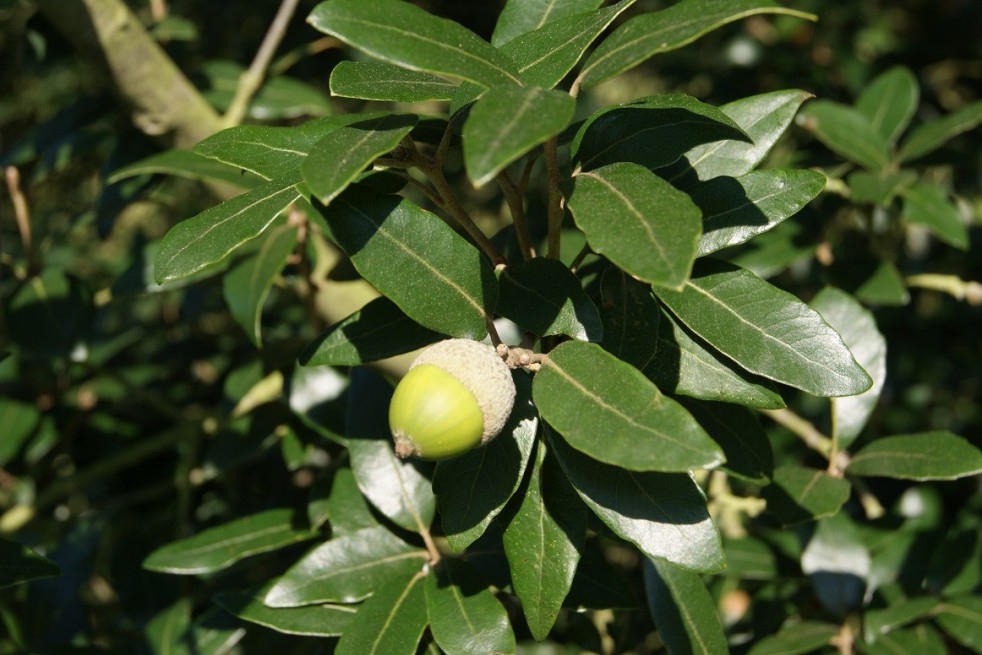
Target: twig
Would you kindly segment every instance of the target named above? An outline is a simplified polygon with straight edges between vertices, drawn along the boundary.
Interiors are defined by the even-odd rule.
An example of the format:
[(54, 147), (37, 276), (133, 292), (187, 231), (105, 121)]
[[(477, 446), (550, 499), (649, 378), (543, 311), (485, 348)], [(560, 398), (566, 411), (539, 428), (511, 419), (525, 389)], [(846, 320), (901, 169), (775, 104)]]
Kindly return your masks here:
[(505, 169), (498, 174), (496, 179), (503, 192), (513, 220), (520, 249), (525, 260), (533, 259), (536, 255), (525, 215), (523, 196)]
[(19, 170), (13, 166), (8, 166), (5, 170), (5, 179), (11, 199), (20, 236), (27, 259), (28, 265), (28, 278), (40, 271), (40, 265), (34, 247), (31, 228), (31, 221), (29, 207), (26, 197), (21, 188)]
[(289, 22), (293, 15), (298, 4), (299, 0), (283, 0), (249, 69), (241, 75), (235, 94), (231, 103), (223, 118), (223, 124), (227, 127), (237, 125), (241, 123), (246, 114), (250, 100), (259, 89), (275, 52), (285, 33)]
[(497, 348), (502, 346), (503, 342), (498, 332), (491, 316), (486, 316), (486, 320), (488, 333), (493, 345)]
[(789, 430), (799, 437), (806, 445), (827, 458), (831, 451), (831, 440), (820, 431), (811, 423), (787, 408), (772, 410), (761, 410), (762, 413)]
[(306, 215), (294, 205), (290, 210), (288, 216), (288, 224), (297, 226), (297, 252), (299, 256), (298, 268), (305, 283), (306, 289), (303, 295), (309, 321), (313, 334), (319, 334), (323, 327), (317, 305), (317, 296), (319, 285), (313, 275), (313, 268), (307, 255), (307, 248), (310, 226)]
[(964, 301), (973, 306), (982, 305), (982, 283), (975, 281), (966, 281), (954, 275), (949, 275), (928, 273), (906, 276), (905, 281), (908, 286), (923, 288), (946, 293), (960, 301)]
[(518, 188), (522, 195), (524, 195), (528, 187), (532, 171), (541, 151), (536, 149), (529, 153), (526, 159), (526, 163), (521, 177), (518, 184)]
[(561, 238), (560, 233), (563, 215), (562, 197), (559, 190), (560, 176), (558, 161), (558, 142), (556, 137), (552, 137), (544, 145), (548, 179), (547, 218), (548, 233), (547, 244), (547, 257), (556, 259), (560, 257)]
[(293, 49), (283, 55), (275, 61), (270, 64), (269, 72), (274, 75), (278, 75), (283, 73), (294, 65), (303, 57), (317, 54), (333, 48), (338, 48), (343, 45), (341, 41), (335, 37), (325, 36), (314, 41)]
[(167, 3), (167, 0), (150, 0), (151, 13), (154, 23), (159, 22), (167, 18), (169, 11)]
[(587, 244), (584, 245), (579, 252), (574, 258), (570, 265), (571, 272), (575, 273), (583, 262), (587, 255), (591, 253), (593, 249)]

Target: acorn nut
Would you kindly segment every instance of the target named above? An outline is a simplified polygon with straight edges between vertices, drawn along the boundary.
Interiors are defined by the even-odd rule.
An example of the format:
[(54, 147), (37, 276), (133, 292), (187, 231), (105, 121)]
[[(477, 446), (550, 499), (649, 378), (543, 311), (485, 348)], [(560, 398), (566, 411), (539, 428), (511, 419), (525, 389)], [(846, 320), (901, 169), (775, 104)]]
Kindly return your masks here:
[(413, 456), (433, 460), (447, 459), (489, 442), (502, 430), (513, 408), (516, 391), (510, 369), (491, 346), (465, 339), (448, 339), (428, 347), (413, 361), (409, 371), (396, 387), (389, 409), (389, 420), (397, 454), (401, 457)]

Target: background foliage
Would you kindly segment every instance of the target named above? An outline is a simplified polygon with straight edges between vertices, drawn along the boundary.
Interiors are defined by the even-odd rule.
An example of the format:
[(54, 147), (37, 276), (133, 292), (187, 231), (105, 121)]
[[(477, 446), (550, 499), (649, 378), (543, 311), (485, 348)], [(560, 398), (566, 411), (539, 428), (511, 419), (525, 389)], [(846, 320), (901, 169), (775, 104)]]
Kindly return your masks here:
[[(577, 74), (534, 68), (530, 92), (500, 84), (501, 69), (483, 64), (447, 71), (442, 56), (413, 67), (471, 80), (473, 88), (417, 71), (392, 89), (380, 84), (373, 49), (404, 62), (427, 49), (345, 27), (337, 16), (370, 3), (299, 3), (259, 91), (237, 121), (236, 91), (280, 4), (214, 3), (128, 4), (206, 101), (194, 124), (212, 136), (189, 151), (134, 113), (53, 2), (0, 2), (0, 77), (0, 161), (9, 177), (0, 210), (2, 315), (0, 377), (0, 652), (369, 652), (470, 652), (910, 652), (978, 652), (982, 641), (978, 456), (982, 362), (978, 248), (980, 192), (978, 7), (971, 3), (793, 3), (820, 20), (754, 14), (594, 86), (585, 81), (575, 103), (564, 92)], [(434, 465), (391, 460), (384, 406), (410, 350), (448, 335), (482, 338), (489, 309), (557, 346), (536, 378), (516, 372), (522, 407), (490, 452)], [(792, 360), (776, 365), (728, 345), (754, 342), (678, 288), (686, 279), (730, 304), (748, 296), (780, 309), (799, 297), (831, 323), (875, 384), (865, 395), (825, 400), (865, 389), (869, 380), (841, 354), (840, 387), (792, 358), (836, 362), (830, 341), (784, 349)], [(522, 165), (507, 165), (568, 127), (561, 149), (567, 207), (560, 259), (521, 260), (527, 245), (511, 227), (515, 194), (493, 182), (507, 169), (521, 185)], [(448, 104), (417, 104), (442, 97), (458, 112), (483, 85), (493, 89), (473, 107), (440, 172), (426, 171), (433, 189), (451, 188), (476, 230), (455, 230), (416, 205), (437, 206), (420, 185), (391, 174), (439, 153)], [(520, 59), (521, 4), (430, 2), (422, 4)], [(724, 264), (690, 260), (716, 251), (707, 217), (727, 211), (770, 184), (799, 190), (786, 206), (753, 205), (774, 220), (732, 241)], [(637, 255), (637, 242), (594, 218), (624, 211), (623, 195), (650, 186), (654, 230), (681, 256), (660, 265)], [(531, 171), (525, 210), (534, 247), (547, 253), (548, 176), (540, 162)], [(602, 8), (573, 27), (593, 34), (671, 5), (641, 0)], [(760, 126), (778, 141), (763, 162), (742, 144), (758, 97), (777, 102)], [(406, 286), (436, 268), (465, 290), (458, 306)], [(697, 122), (646, 151), (635, 148), (641, 129), (682, 115)], [(404, 218), (389, 247), (366, 247), (363, 219)], [(459, 28), (442, 24), (434, 38), (504, 57)], [(511, 264), (499, 278), (477, 249), (482, 234)], [(678, 168), (678, 154), (695, 163), (721, 138), (734, 156)], [(657, 446), (619, 452), (615, 446), (641, 429)], [(387, 15), (419, 36), (431, 25), (412, 13)], [(662, 531), (684, 531), (704, 547), (688, 550)], [(445, 557), (419, 578), (430, 545)], [(655, 522), (644, 498), (671, 500)], [(569, 272), (585, 237), (596, 251)], [(358, 177), (381, 157), (389, 172)], [(529, 287), (557, 302), (529, 304)], [(633, 312), (628, 330), (611, 307)], [(625, 125), (632, 139), (611, 151)], [(694, 447), (672, 450), (679, 433)], [(407, 248), (425, 261), (398, 261)], [(503, 125), (516, 147), (500, 146)]]

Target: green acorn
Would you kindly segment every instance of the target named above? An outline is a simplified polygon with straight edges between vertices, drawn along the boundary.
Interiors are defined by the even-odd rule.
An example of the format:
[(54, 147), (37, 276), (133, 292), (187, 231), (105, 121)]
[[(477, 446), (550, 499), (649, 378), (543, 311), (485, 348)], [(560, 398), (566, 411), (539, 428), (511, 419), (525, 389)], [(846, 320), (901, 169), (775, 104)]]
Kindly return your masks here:
[(413, 456), (432, 460), (447, 459), (489, 442), (502, 430), (513, 408), (516, 391), (510, 369), (492, 347), (479, 342), (463, 339), (449, 339), (430, 346), (415, 359), (406, 375), (396, 387), (389, 409), (389, 420), (397, 454), (401, 457)]

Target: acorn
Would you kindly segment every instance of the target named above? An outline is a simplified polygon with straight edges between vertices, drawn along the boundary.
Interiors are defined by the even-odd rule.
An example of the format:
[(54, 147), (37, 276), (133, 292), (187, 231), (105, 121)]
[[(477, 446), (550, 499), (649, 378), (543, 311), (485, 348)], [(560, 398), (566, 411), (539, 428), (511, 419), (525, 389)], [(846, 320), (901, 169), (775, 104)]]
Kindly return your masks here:
[(497, 436), (504, 426), (513, 408), (516, 391), (510, 369), (493, 348), (482, 343), (465, 339), (448, 339), (428, 347), (412, 363), (409, 371), (396, 387), (389, 409), (389, 420), (397, 454), (401, 457), (413, 456), (431, 460), (452, 458), (480, 445), (484, 445)]

